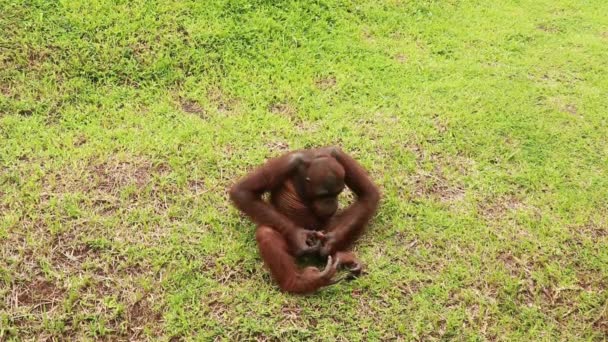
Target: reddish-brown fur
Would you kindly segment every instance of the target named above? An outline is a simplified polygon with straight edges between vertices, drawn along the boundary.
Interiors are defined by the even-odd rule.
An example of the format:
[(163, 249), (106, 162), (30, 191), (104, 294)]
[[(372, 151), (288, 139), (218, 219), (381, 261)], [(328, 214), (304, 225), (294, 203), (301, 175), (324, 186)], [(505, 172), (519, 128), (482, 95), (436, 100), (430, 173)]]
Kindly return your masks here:
[[(348, 250), (363, 231), (376, 210), (381, 195), (362, 167), (351, 157), (337, 148), (322, 148), (291, 152), (279, 157), (271, 159), (234, 185), (230, 191), (230, 196), (235, 205), (258, 225), (256, 238), (262, 258), (282, 290), (294, 293), (309, 293), (334, 282), (333, 278), (338, 267), (344, 265), (356, 274), (361, 271), (361, 265), (354, 254)], [(329, 259), (325, 270), (321, 271), (315, 267), (306, 267), (300, 271), (294, 259), (303, 254), (316, 254)], [(357, 195), (357, 200), (343, 211), (337, 212), (337, 196), (345, 184)], [(262, 195), (267, 192), (271, 194), (269, 203), (263, 200)]]

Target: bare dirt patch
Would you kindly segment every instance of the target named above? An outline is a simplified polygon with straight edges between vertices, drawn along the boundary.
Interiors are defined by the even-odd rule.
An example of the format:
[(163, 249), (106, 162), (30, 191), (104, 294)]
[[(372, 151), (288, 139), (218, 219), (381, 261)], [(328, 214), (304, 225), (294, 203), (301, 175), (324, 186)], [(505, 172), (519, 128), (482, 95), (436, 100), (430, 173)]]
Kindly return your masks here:
[(83, 145), (87, 142), (88, 139), (87, 139), (86, 135), (82, 134), (80, 134), (76, 136), (73, 143), (75, 147), (79, 147)]
[(269, 111), (274, 114), (285, 115), (283, 116), (291, 117), (295, 116), (297, 112), (296, 108), (287, 102), (278, 102), (271, 104), (269, 107)]
[(459, 201), (463, 199), (465, 194), (464, 188), (449, 181), (445, 176), (439, 166), (436, 166), (433, 170), (429, 171), (420, 170), (413, 176), (414, 182), (414, 192), (417, 196), (424, 197), (432, 197), (438, 199), (443, 202)]
[[(150, 206), (156, 207), (158, 201), (153, 194), (138, 200), (118, 197), (119, 191), (126, 186), (143, 187), (156, 185), (153, 178), (168, 172), (170, 168), (164, 164), (155, 164), (141, 157), (122, 159), (113, 157), (102, 161), (88, 161), (41, 175), (41, 194), (36, 210), (41, 214), (30, 222), (25, 218), (20, 222), (22, 229), (14, 231), (0, 248), (0, 256), (11, 260), (11, 272), (15, 280), (11, 286), (10, 298), (6, 303), (17, 316), (9, 322), (24, 339), (45, 331), (45, 322), (52, 322), (65, 328), (61, 335), (65, 337), (71, 331), (86, 331), (91, 329), (90, 321), (79, 319), (75, 322), (64, 317), (71, 317), (74, 310), (81, 317), (95, 318), (105, 323), (114, 336), (139, 336), (144, 330), (144, 326), (152, 326), (161, 319), (147, 303), (135, 304), (131, 312), (138, 317), (127, 315), (132, 299), (141, 291), (137, 286), (139, 279), (154, 277), (152, 268), (140, 258), (126, 253), (127, 242), (131, 252), (137, 252), (138, 246), (163, 239), (156, 237), (165, 233), (164, 226), (149, 225), (145, 230), (131, 227), (122, 212), (111, 218), (119, 226), (109, 229), (102, 224), (106, 217), (99, 218), (91, 213), (112, 206), (123, 208), (127, 214), (132, 210), (143, 212)], [(82, 215), (64, 216), (64, 208), (72, 204), (64, 199), (81, 198), (78, 202)], [(24, 282), (18, 279), (33, 279)]]
[(221, 293), (216, 293), (216, 294), (208, 296), (208, 298), (213, 298), (207, 302), (203, 307), (208, 308), (208, 314), (211, 318), (221, 322), (225, 321), (224, 314), (229, 311), (229, 306), (221, 300), (225, 297)]
[(48, 310), (58, 302), (60, 302), (65, 292), (64, 290), (50, 281), (43, 278), (37, 278), (37, 279), (17, 285), (15, 291), (17, 300), (15, 304), (18, 306), (31, 306), (33, 310), (39, 308), (42, 310)]
[(573, 115), (577, 115), (578, 114), (578, 110), (576, 105), (572, 104), (567, 104), (564, 109), (565, 109), (565, 111)]
[(211, 88), (207, 93), (208, 98), (214, 103), (219, 113), (224, 113), (232, 111), (236, 105), (236, 100), (231, 98), (224, 93), (220, 88)]
[(272, 141), (265, 144), (265, 145), (271, 154), (276, 156), (277, 155), (288, 152), (289, 150), (289, 145), (287, 142), (281, 141)]
[(312, 121), (298, 120), (295, 124), (296, 130), (301, 133), (305, 134), (309, 133), (313, 133), (317, 132), (322, 129), (321, 125), (317, 122), (316, 121)]
[(136, 336), (140, 333), (144, 326), (149, 325), (152, 323), (159, 322), (162, 320), (162, 315), (158, 312), (153, 309), (152, 305), (147, 298), (144, 297), (138, 301), (129, 306), (127, 310), (127, 319), (129, 323), (129, 330), (132, 334)]
[[(540, 75), (530, 75), (531, 79), (542, 84), (547, 87), (570, 86), (584, 80), (579, 74), (569, 73), (558, 70), (550, 70)], [(559, 98), (553, 98), (553, 102), (558, 103), (564, 100)]]
[(587, 236), (595, 240), (599, 240), (608, 238), (608, 225), (602, 225), (601, 223), (592, 221), (584, 225), (579, 226), (572, 228), (577, 232), (582, 235)]
[(183, 99), (183, 97), (180, 101), (181, 109), (186, 112), (191, 114), (195, 114), (199, 116), (205, 117), (205, 110), (201, 107), (199, 103), (193, 100), (187, 99)]
[(239, 282), (249, 277), (248, 271), (243, 267), (238, 266), (240, 265), (233, 265), (219, 264), (217, 262), (211, 272), (215, 273), (214, 278), (221, 284), (227, 285), (234, 282)]
[[(539, 104), (540, 103), (549, 107), (557, 111), (567, 113), (573, 116), (578, 117), (582, 117), (580, 110), (576, 104), (571, 101), (573, 100), (564, 97), (558, 96), (554, 97), (544, 98), (544, 97), (539, 100)], [(552, 80), (547, 76), (542, 79), (548, 82), (556, 82)]]
[(479, 210), (482, 215), (487, 218), (500, 218), (504, 217), (507, 213), (516, 211), (524, 209), (532, 209), (525, 204), (517, 197), (513, 195), (508, 195), (500, 197), (494, 199), (483, 201), (479, 206)]
[(397, 62), (401, 64), (405, 64), (408, 60), (408, 58), (405, 54), (399, 53), (394, 58)]
[(34, 69), (36, 68), (45, 62), (51, 54), (48, 50), (30, 50), (28, 53), (28, 61), (29, 67)]
[(96, 181), (97, 188), (106, 192), (111, 193), (129, 184), (133, 183), (140, 187), (144, 186), (150, 180), (151, 165), (148, 161), (142, 160), (137, 161), (107, 161), (93, 166), (91, 170)]
[(542, 23), (537, 26), (537, 29), (549, 33), (557, 33), (561, 32), (561, 29), (558, 27), (550, 23)]
[(428, 153), (422, 146), (414, 145), (409, 148), (416, 159), (417, 166), (415, 173), (407, 179), (407, 182), (413, 190), (414, 196), (421, 197), (432, 198), (444, 202), (457, 202), (463, 200), (465, 195), (465, 189), (463, 185), (456, 181), (452, 174), (465, 175), (472, 171), (474, 167), (474, 162), (467, 158), (459, 156), (447, 157), (434, 153)]
[(419, 292), (423, 289), (431, 285), (432, 281), (428, 279), (420, 279), (415, 281), (401, 282), (397, 287), (398, 291), (405, 296), (412, 296)]
[(438, 114), (434, 114), (433, 117), (433, 124), (439, 134), (443, 134), (447, 132), (449, 128), (448, 124), (445, 120), (440, 117), (442, 116)]
[(77, 263), (81, 263), (85, 258), (90, 257), (95, 257), (99, 255), (98, 251), (93, 249), (89, 246), (85, 244), (81, 243), (75, 243), (74, 246), (71, 242), (67, 244), (58, 244), (54, 243), (53, 252), (53, 257), (58, 265), (72, 264)]
[(195, 194), (199, 194), (207, 192), (210, 190), (203, 179), (192, 179), (188, 181), (188, 189), (194, 193)]
[[(154, 312), (148, 302), (129, 304), (131, 298), (140, 291), (135, 284), (138, 278), (144, 276), (150, 277), (151, 270), (149, 266), (128, 261), (125, 255), (120, 254), (121, 248), (113, 245), (106, 248), (98, 248), (79, 241), (83, 236), (66, 233), (53, 237), (38, 236), (49, 241), (48, 248), (39, 246), (24, 253), (26, 259), (22, 264), (22, 274), (41, 274), (39, 260), (44, 260), (44, 264), (63, 280), (50, 280), (37, 276), (33, 282), (17, 283), (13, 292), (19, 304), (32, 314), (23, 323), (29, 326), (28, 333), (34, 333), (42, 327), (45, 317), (55, 320), (62, 320), (68, 331), (85, 327), (88, 323), (79, 321), (80, 328), (76, 327), (72, 321), (63, 319), (68, 309), (76, 307), (79, 314), (89, 317), (96, 317), (106, 322), (108, 327), (117, 335), (136, 337), (143, 331), (143, 327), (161, 321), (160, 315)], [(126, 315), (117, 311), (115, 305), (123, 305), (127, 308)], [(67, 285), (67, 289), (58, 285), (58, 281)]]
[(376, 39), (376, 37), (369, 27), (364, 27), (361, 33), (361, 36), (362, 40), (368, 43), (375, 43)]
[(531, 265), (523, 261), (519, 258), (515, 256), (509, 251), (504, 251), (499, 253), (497, 259), (502, 262), (502, 263), (509, 272), (511, 276), (517, 277), (522, 275), (522, 274), (526, 275), (530, 274), (531, 270)]
[(315, 82), (316, 87), (322, 90), (326, 90), (332, 88), (336, 85), (337, 81), (336, 77), (334, 75), (330, 75), (332, 76), (323, 77), (316, 79)]
[(142, 188), (150, 183), (153, 176), (161, 176), (171, 171), (166, 163), (155, 164), (143, 157), (134, 157), (127, 159), (118, 159), (114, 157), (100, 161), (91, 160), (79, 165), (66, 167), (66, 169), (47, 174), (43, 180), (43, 199), (60, 196), (67, 193), (81, 192), (90, 194), (94, 200), (103, 203), (110, 201), (107, 195), (116, 195), (124, 186), (134, 185), (138, 188)]
[(12, 96), (12, 93), (9, 86), (7, 84), (4, 84), (0, 85), (0, 94), (1, 94), (9, 98), (13, 97)]
[(548, 308), (551, 315), (558, 321), (562, 321), (575, 311), (579, 309), (578, 299), (583, 292), (599, 294), (606, 290), (606, 284), (604, 280), (599, 279), (598, 275), (593, 272), (577, 272), (577, 280), (575, 284), (569, 285), (561, 285), (557, 282), (553, 282), (542, 284), (535, 279), (535, 275), (540, 270), (546, 267), (545, 263), (534, 258), (529, 258), (525, 255), (519, 256), (512, 255), (511, 251), (503, 251), (497, 255), (497, 260), (501, 262), (512, 277), (517, 280), (519, 287), (516, 296), (517, 301), (520, 305), (531, 306), (538, 305), (540, 301), (544, 307)]

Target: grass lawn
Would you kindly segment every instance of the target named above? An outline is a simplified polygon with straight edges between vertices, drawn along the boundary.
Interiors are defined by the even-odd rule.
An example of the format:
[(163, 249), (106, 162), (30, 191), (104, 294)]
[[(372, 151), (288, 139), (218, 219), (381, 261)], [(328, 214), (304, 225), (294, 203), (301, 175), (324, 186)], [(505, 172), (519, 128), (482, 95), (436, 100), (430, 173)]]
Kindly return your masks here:
[[(57, 339), (170, 340), (438, 340), (605, 341), (608, 331), (608, 4), (605, 0), (431, 1), (261, 1), (84, 1), (0, 0), (0, 340)], [(366, 166), (384, 194), (377, 216), (355, 250), (368, 267), (366, 276), (304, 297), (279, 293), (262, 264), (254, 240), (254, 225), (230, 206), (227, 188), (259, 163), (291, 149), (338, 144)]]

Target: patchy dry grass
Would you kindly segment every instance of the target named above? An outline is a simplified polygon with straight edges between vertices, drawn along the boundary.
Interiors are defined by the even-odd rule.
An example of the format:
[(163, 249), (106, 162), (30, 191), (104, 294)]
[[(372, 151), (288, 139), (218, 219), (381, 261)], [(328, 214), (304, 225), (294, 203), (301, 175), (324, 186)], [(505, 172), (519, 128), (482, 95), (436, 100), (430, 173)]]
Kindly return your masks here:
[[(604, 341), (608, 335), (608, 82), (608, 22), (606, 1), (530, 1), (508, 2), (452, 1), (324, 1), (90, 2), (10, 1), (1, 2), (0, 34), (0, 340), (449, 340)], [(260, 262), (253, 236), (254, 226), (231, 208), (225, 189), (256, 165), (287, 150), (337, 143), (363, 163), (385, 194), (375, 222), (355, 250), (367, 264), (366, 276), (305, 298), (279, 293)], [(349, 192), (341, 204), (353, 200)]]

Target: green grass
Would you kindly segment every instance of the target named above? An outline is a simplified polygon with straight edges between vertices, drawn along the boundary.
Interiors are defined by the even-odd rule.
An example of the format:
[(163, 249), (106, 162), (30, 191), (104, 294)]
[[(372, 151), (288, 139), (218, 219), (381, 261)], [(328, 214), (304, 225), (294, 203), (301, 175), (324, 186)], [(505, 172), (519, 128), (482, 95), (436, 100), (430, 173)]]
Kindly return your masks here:
[[(216, 339), (435, 340), (605, 340), (608, 331), (608, 2), (601, 0), (427, 1), (35, 1), (0, 0), (0, 340), (43, 339)], [(383, 201), (373, 224), (355, 250), (369, 267), (367, 276), (304, 297), (281, 294), (264, 270), (253, 239), (254, 225), (237, 213), (227, 200), (227, 187), (257, 164), (288, 149), (337, 144), (363, 163), (383, 190)]]

